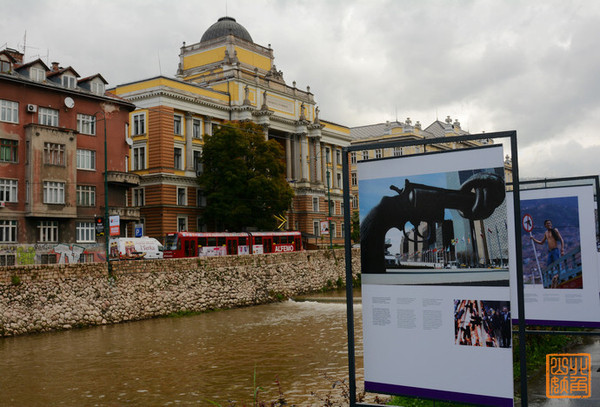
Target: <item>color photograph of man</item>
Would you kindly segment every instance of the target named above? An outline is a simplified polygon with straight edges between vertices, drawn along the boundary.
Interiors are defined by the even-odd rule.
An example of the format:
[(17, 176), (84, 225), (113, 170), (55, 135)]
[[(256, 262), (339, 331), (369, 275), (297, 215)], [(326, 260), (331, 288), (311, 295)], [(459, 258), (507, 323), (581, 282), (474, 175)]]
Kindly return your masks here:
[(546, 289), (574, 288), (579, 289), (583, 287), (581, 262), (580, 229), (577, 196), (567, 197), (526, 200), (521, 200), (521, 210), (522, 216), (529, 215), (533, 221), (533, 226), (529, 232), (521, 228), (523, 261), (524, 284), (541, 285)]

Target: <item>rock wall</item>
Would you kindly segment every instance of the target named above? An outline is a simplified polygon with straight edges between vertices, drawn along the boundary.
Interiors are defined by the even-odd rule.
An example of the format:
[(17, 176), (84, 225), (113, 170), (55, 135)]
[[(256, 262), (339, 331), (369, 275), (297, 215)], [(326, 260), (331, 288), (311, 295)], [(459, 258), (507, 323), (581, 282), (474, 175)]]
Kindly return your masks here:
[[(335, 285), (338, 280), (345, 280), (344, 250), (328, 251), (322, 250), (279, 254), (114, 262), (113, 277), (109, 279), (105, 263), (94, 263), (0, 267), (0, 337), (145, 319), (181, 312), (199, 312), (214, 309), (221, 309), (265, 303), (299, 294), (320, 290), (325, 287)], [(352, 256), (354, 277), (359, 269), (360, 254), (356, 250)]]

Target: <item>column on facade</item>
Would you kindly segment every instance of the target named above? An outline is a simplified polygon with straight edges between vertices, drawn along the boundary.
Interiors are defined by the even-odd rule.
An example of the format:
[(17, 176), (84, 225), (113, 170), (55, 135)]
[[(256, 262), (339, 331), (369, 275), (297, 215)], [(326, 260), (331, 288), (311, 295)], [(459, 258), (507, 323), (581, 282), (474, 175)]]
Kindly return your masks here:
[(186, 171), (194, 171), (193, 154), (192, 144), (193, 134), (193, 115), (188, 111), (185, 115), (185, 128), (186, 152), (185, 157), (186, 163), (185, 167)]
[(286, 137), (285, 141), (286, 159), (286, 176), (288, 180), (292, 179), (293, 170), (292, 153), (292, 134), (288, 134)]
[(209, 116), (205, 116), (204, 119), (204, 134), (207, 135), (212, 135), (212, 124), (211, 117)]
[(327, 173), (327, 164), (326, 153), (326, 149), (325, 145), (321, 144), (320, 147), (321, 164), (322, 172), (322, 177), (321, 179), (326, 186), (327, 183), (326, 175)]
[(308, 146), (308, 139), (306, 133), (302, 133), (299, 135), (300, 141), (300, 154), (301, 174), (300, 178), (303, 180), (307, 180), (309, 176), (308, 175), (309, 170), (308, 165), (308, 153), (309, 155)]
[(322, 160), (321, 147), (319, 138), (315, 138), (315, 151), (314, 151), (316, 159), (316, 182), (322, 182)]

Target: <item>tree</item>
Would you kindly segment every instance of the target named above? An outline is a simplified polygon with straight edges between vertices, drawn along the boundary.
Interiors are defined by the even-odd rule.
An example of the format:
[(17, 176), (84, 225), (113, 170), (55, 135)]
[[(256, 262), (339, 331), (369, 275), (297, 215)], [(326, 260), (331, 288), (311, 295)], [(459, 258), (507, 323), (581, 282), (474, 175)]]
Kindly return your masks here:
[(351, 240), (355, 243), (359, 243), (360, 241), (360, 225), (359, 212), (357, 211), (353, 211), (351, 217)]
[(293, 191), (285, 179), (285, 171), (284, 150), (276, 140), (266, 140), (261, 126), (248, 122), (227, 122), (218, 128), (212, 136), (206, 136), (202, 156), (204, 171), (199, 177), (199, 183), (206, 197), (206, 208), (203, 215), (203, 222), (217, 230), (241, 231), (248, 227), (255, 227), (261, 230), (273, 230), (277, 222), (273, 215), (280, 215), (289, 208), (293, 195)]

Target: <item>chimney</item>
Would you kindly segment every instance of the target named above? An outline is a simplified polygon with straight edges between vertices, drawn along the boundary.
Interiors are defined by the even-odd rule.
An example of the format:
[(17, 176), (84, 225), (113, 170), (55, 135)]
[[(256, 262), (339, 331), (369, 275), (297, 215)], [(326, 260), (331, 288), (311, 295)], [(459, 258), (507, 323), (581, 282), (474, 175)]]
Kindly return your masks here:
[(57, 71), (59, 70), (59, 62), (52, 62), (52, 71), (56, 72)]

